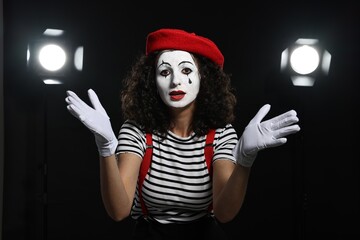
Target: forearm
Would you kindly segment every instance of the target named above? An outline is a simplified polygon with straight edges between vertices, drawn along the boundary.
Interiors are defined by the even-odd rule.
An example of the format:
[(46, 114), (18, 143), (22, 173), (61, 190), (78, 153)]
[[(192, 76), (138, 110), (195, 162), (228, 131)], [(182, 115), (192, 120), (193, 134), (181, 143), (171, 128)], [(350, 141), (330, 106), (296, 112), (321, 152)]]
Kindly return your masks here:
[(230, 177), (227, 182), (224, 186), (219, 195), (214, 203), (214, 213), (216, 217), (219, 221), (224, 223), (230, 221), (236, 217), (242, 206), (245, 198), (247, 189), (248, 181), (251, 169), (251, 168), (244, 167), (238, 164), (237, 163)]
[(110, 217), (114, 219), (115, 221), (119, 221), (125, 218), (129, 215), (132, 204), (132, 199), (130, 199), (125, 187), (123, 180), (121, 178), (118, 168), (117, 160), (115, 156), (116, 155), (112, 155), (108, 157), (100, 157), (100, 173), (101, 193), (103, 202), (106, 210)]
[(128, 216), (131, 209), (135, 186), (135, 181), (134, 179), (123, 181), (130, 178), (125, 174), (129, 168), (125, 167), (122, 173), (120, 173), (117, 160), (114, 154), (118, 144), (118, 140), (113, 131), (109, 117), (99, 100), (97, 94), (92, 89), (88, 89), (88, 95), (92, 106), (90, 106), (82, 100), (72, 91), (67, 91), (67, 96), (65, 100), (67, 104), (67, 108), (70, 113), (79, 120), (94, 134), (96, 143), (100, 157), (100, 175), (101, 193), (104, 205), (108, 213), (114, 220), (118, 221), (123, 219)]

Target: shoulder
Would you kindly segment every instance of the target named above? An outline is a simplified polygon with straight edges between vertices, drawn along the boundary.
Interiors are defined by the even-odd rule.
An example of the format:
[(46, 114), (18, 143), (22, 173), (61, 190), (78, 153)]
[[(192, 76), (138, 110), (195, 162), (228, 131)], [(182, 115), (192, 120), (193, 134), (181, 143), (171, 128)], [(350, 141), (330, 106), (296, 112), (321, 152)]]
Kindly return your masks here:
[(124, 139), (132, 142), (136, 142), (141, 145), (143, 145), (145, 144), (146, 134), (142, 127), (140, 126), (135, 122), (130, 120), (126, 120), (122, 125), (119, 132), (118, 139), (120, 140), (124, 140)]
[(237, 133), (233, 125), (231, 124), (227, 124), (225, 127), (219, 128), (216, 129), (216, 134), (215, 138), (218, 139), (232, 139), (236, 138), (237, 140)]
[(139, 125), (134, 121), (130, 120), (126, 120), (122, 125), (120, 129), (120, 133), (128, 133), (134, 135), (145, 135), (145, 132), (141, 126)]
[(233, 156), (232, 151), (238, 141), (238, 137), (235, 129), (231, 124), (227, 124), (225, 127), (216, 129), (216, 132), (214, 144), (214, 156), (213, 161), (215, 161), (221, 159), (227, 159), (233, 161), (231, 162), (235, 162), (235, 158)]
[(118, 139), (118, 144), (117, 153), (129, 152), (134, 153), (142, 157), (146, 148), (145, 132), (144, 132), (140, 126), (133, 121), (126, 120), (122, 125), (119, 132)]

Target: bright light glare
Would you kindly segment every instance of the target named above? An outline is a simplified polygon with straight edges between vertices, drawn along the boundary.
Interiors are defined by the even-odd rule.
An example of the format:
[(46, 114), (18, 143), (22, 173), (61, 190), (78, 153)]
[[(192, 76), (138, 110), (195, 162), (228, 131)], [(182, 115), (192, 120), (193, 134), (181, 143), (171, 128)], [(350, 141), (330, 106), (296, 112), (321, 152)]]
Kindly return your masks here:
[(289, 51), (290, 50), (286, 49), (282, 52), (281, 57), (281, 66), (280, 64), (281, 70), (284, 70), (287, 66)]
[(295, 43), (299, 44), (300, 45), (314, 45), (318, 43), (320, 41), (317, 39), (301, 38), (299, 38)]
[(82, 71), (83, 65), (83, 52), (84, 50), (82, 46), (81, 46), (77, 48), (74, 55), (74, 64), (76, 69), (80, 71)]
[(291, 79), (294, 86), (310, 86), (310, 87), (314, 85), (315, 81), (315, 78), (308, 76), (291, 76)]
[(66, 54), (64, 50), (59, 46), (54, 44), (50, 44), (45, 46), (40, 50), (39, 57), (40, 64), (46, 69), (50, 71), (56, 71), (63, 67), (65, 63), (66, 59)]
[(319, 63), (319, 55), (315, 49), (307, 45), (306, 45), (299, 47), (292, 52), (290, 59), (290, 63), (293, 70), (300, 74), (308, 74), (312, 72), (318, 67)]
[(322, 69), (324, 73), (325, 74), (327, 75), (329, 71), (330, 67), (331, 58), (331, 54), (327, 51), (325, 50), (323, 54), (322, 67)]
[(26, 57), (27, 61), (28, 62), (29, 62), (30, 56), (30, 51), (28, 46), (27, 51), (27, 59)]
[(59, 80), (55, 79), (44, 79), (43, 82), (48, 85), (56, 85), (61, 84), (63, 83)]
[(46, 29), (43, 33), (43, 35), (50, 36), (60, 36), (64, 34), (64, 30), (58, 29)]

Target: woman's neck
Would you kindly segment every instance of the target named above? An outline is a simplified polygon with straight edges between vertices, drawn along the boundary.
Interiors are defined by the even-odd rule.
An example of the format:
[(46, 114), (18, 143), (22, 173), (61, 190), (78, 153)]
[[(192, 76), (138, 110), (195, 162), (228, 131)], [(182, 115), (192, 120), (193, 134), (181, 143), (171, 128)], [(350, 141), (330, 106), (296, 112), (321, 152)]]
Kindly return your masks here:
[(187, 137), (191, 135), (192, 131), (192, 127), (191, 127), (195, 108), (195, 104), (194, 102), (189, 105), (183, 108), (174, 108), (170, 109), (170, 113), (172, 117), (172, 122), (169, 130), (175, 134), (181, 137)]

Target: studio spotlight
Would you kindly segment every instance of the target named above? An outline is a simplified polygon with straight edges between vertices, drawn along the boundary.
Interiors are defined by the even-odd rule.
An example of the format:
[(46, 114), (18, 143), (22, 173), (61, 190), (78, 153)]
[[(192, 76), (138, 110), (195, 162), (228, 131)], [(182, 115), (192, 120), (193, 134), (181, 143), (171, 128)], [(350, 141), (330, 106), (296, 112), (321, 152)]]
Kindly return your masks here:
[(293, 44), (284, 50), (281, 55), (281, 72), (285, 73), (290, 76), (291, 79), (294, 86), (313, 86), (317, 77), (322, 76), (328, 75), (329, 69), (330, 69), (331, 55), (327, 50), (322, 47), (317, 39), (310, 39), (300, 38)]
[(70, 40), (64, 30), (58, 29), (46, 29), (39, 37), (28, 43), (27, 54), (27, 65), (28, 69), (42, 80), (46, 84), (63, 84), (69, 76), (77, 72), (81, 72), (83, 68), (83, 46), (78, 46)]

